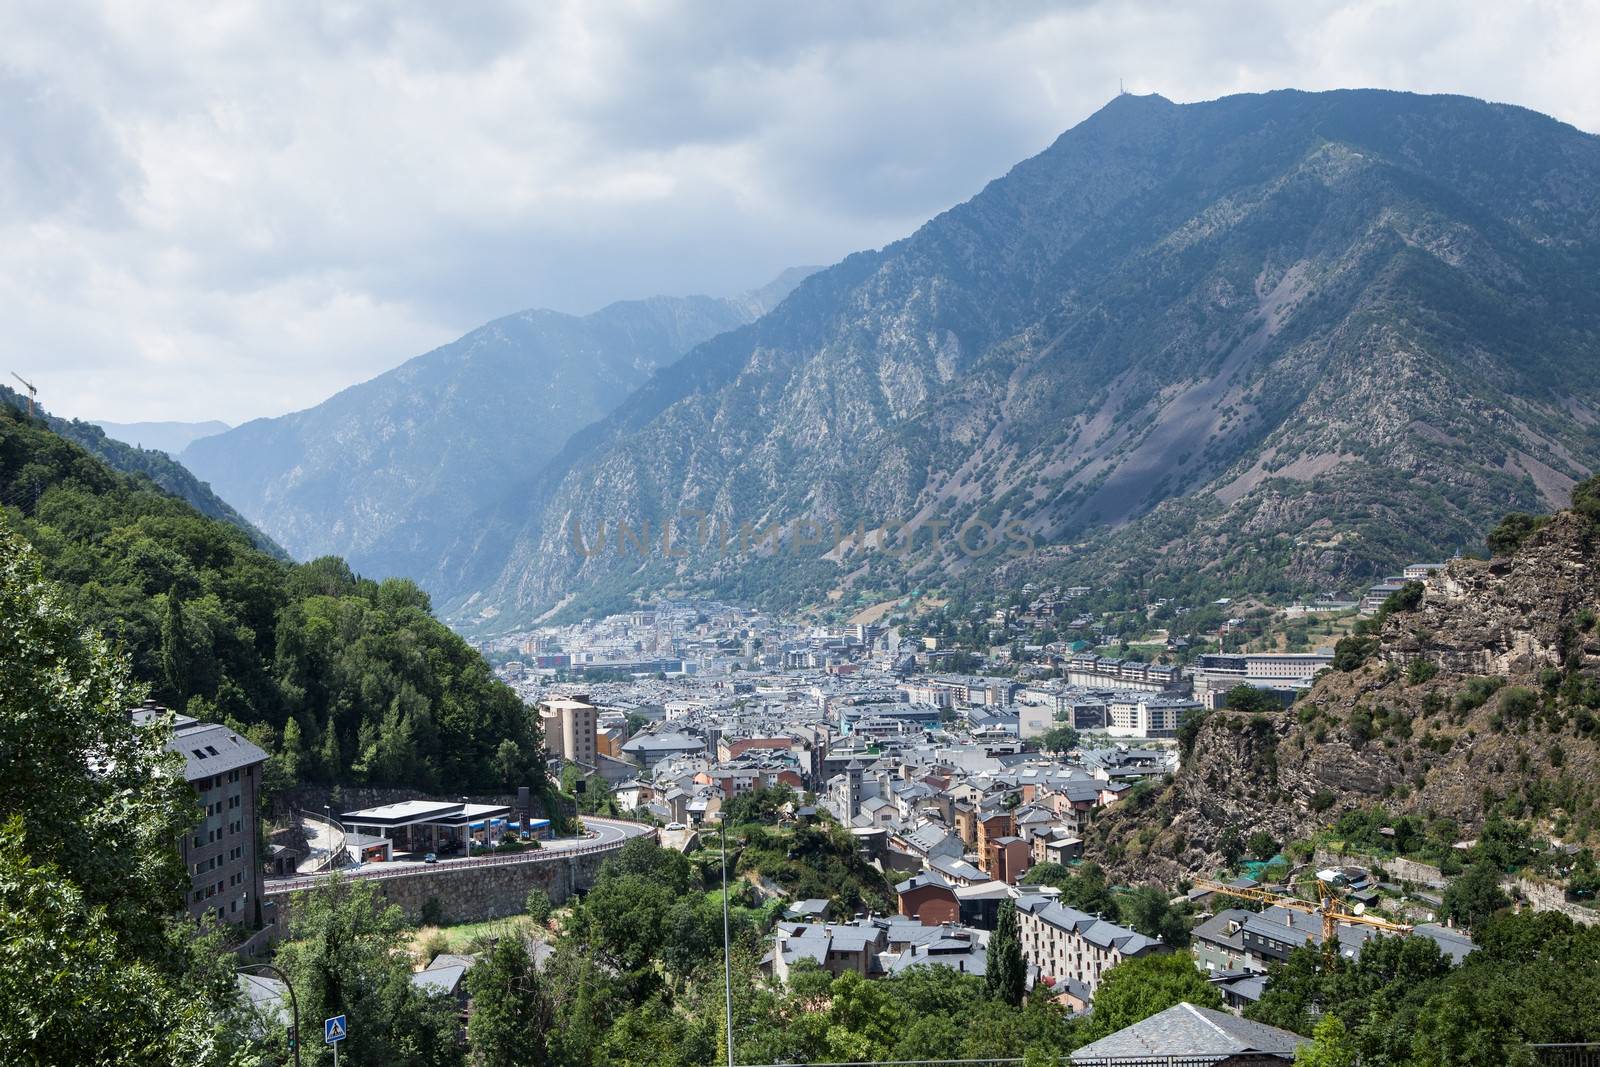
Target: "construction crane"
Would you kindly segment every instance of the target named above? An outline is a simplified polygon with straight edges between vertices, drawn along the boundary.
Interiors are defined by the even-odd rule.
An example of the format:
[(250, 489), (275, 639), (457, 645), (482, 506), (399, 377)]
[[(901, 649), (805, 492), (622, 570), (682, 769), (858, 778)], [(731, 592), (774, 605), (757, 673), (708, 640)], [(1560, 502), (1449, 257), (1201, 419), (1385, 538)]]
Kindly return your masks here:
[(1362, 910), (1345, 910), (1327, 882), (1317, 878), (1318, 894), (1321, 902), (1317, 903), (1263, 889), (1233, 886), (1207, 879), (1198, 879), (1194, 884), (1196, 888), (1224, 895), (1320, 916), (1323, 928), (1323, 948), (1330, 953), (1337, 942), (1337, 928), (1340, 923), (1366, 926), (1401, 936), (1409, 936), (1413, 931), (1413, 927), (1365, 914)]
[(35, 412), (35, 401), (37, 394), (37, 388), (31, 383), (22, 378), (20, 375), (13, 371), (12, 376), (25, 386), (28, 396), (28, 413), (31, 418)]

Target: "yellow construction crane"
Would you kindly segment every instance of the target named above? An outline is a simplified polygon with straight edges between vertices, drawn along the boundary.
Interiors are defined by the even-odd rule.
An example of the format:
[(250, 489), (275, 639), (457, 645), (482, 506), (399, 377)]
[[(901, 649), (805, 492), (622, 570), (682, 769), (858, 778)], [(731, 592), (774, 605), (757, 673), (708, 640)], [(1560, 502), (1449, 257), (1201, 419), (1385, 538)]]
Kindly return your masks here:
[(1308, 914), (1320, 914), (1322, 920), (1324, 949), (1331, 952), (1337, 941), (1337, 925), (1343, 923), (1366, 926), (1402, 936), (1408, 936), (1414, 931), (1412, 926), (1400, 924), (1361, 912), (1344, 909), (1328, 884), (1320, 879), (1316, 880), (1321, 904), (1257, 888), (1237, 887), (1206, 879), (1198, 879), (1194, 884), (1196, 888), (1241, 899), (1251, 900)]
[(20, 375), (13, 371), (12, 376), (25, 386), (28, 396), (28, 413), (31, 418), (34, 414), (37, 391), (35, 386), (21, 377)]

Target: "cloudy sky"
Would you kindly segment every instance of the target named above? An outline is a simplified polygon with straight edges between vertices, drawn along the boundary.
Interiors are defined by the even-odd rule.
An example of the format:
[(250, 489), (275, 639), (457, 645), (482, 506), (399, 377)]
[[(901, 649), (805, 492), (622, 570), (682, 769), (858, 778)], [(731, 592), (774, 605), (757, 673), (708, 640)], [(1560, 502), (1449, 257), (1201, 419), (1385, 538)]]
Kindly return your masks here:
[(820, 263), (897, 238), (1033, 153), (1126, 87), (1188, 102), (1246, 90), (1372, 86), (1474, 95), (1536, 108), (1590, 131), (1600, 131), (1599, 2), (1228, 2), (934, 3), (400, 3), (267, 0), (190, 5), (12, 0), (0, 6), (0, 370), (32, 378), (51, 410), (92, 419), (242, 419), (302, 408), (502, 314), (537, 305), (584, 313), (615, 299), (656, 293), (733, 292), (758, 285), (789, 264)]

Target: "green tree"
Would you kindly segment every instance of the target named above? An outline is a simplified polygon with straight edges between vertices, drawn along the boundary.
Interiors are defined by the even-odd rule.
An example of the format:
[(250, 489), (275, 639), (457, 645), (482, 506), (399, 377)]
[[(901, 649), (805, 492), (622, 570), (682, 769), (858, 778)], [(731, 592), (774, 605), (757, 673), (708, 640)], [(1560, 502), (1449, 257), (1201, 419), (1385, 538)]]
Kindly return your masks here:
[(296, 989), (303, 1019), (315, 1020), (345, 1014), (350, 1029), (340, 1053), (342, 1067), (438, 1067), (460, 1063), (455, 1005), (451, 997), (426, 995), (413, 986), (402, 940), (410, 927), (399, 907), (385, 903), (375, 882), (337, 880), (297, 898), (291, 916), (291, 940), (280, 948), (277, 964), (288, 974)]
[(1272, 835), (1264, 830), (1256, 830), (1251, 833), (1246, 841), (1246, 848), (1249, 854), (1258, 860), (1266, 861), (1276, 854), (1278, 847), (1278, 842)]
[(1230, 710), (1249, 713), (1264, 713), (1282, 710), (1282, 703), (1272, 691), (1241, 683), (1229, 689), (1225, 695), (1225, 706)]
[(1143, 886), (1116, 897), (1117, 912), (1120, 921), (1147, 936), (1159, 938), (1173, 948), (1185, 948), (1189, 942), (1189, 931), (1185, 913), (1174, 908), (1167, 893), (1155, 887)]
[(0, 768), (0, 1014), (0, 1063), (102, 1064), (213, 1063), (228, 1054), (213, 1032), (232, 1000), (230, 981), (202, 971), (191, 925), (176, 920), (189, 881), (173, 843), (199, 819), (192, 792), (179, 772), (181, 760), (165, 752), (166, 725), (136, 726), (126, 711), (144, 695), (131, 680), (128, 663), (65, 609), (62, 592), (41, 577), (39, 557), (0, 519)]
[(1470, 929), (1476, 928), (1490, 916), (1511, 903), (1500, 887), (1500, 876), (1498, 870), (1487, 862), (1480, 861), (1469, 865), (1462, 875), (1452, 881), (1446, 888), (1443, 898), (1444, 911), (1448, 917)]
[(1063, 753), (1076, 748), (1080, 742), (1080, 735), (1073, 727), (1063, 725), (1050, 728), (1040, 735), (1039, 741), (1042, 749), (1047, 752)]
[(1105, 973), (1093, 998), (1093, 1012), (1087, 1029), (1091, 1040), (1106, 1036), (1182, 1002), (1219, 1009), (1223, 1006), (1220, 992), (1200, 973), (1187, 953), (1160, 953), (1124, 961)]
[(1360, 1062), (1358, 1050), (1338, 1016), (1333, 1014), (1327, 1014), (1319, 1021), (1314, 1030), (1312, 1043), (1301, 1047), (1296, 1052), (1294, 1063), (1299, 1067), (1356, 1067)]
[(538, 971), (519, 937), (502, 937), (489, 950), (467, 974), (466, 983), (473, 1010), (468, 1022), (468, 1043), (472, 1063), (478, 1067), (540, 1067), (547, 1062), (545, 1038), (550, 1023), (547, 1000)]
[(1026, 989), (1026, 965), (1021, 952), (1016, 905), (1007, 900), (999, 908), (996, 927), (989, 941), (985, 979), (986, 994), (992, 998), (1013, 1006), (1021, 1005)]
[(191, 674), (193, 656), (184, 617), (182, 599), (174, 588), (166, 597), (166, 609), (160, 630), (160, 648), (162, 673), (168, 699), (174, 706), (181, 707), (189, 695), (193, 692)]
[(547, 926), (554, 911), (554, 905), (547, 891), (540, 887), (535, 887), (528, 892), (525, 899), (525, 912), (539, 928)]

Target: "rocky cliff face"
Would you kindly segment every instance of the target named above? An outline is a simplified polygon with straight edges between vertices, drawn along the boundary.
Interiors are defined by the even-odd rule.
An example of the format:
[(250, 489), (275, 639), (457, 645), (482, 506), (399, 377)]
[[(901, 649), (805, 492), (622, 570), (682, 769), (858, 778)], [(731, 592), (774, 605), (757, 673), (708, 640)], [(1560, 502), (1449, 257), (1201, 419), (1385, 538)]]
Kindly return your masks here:
[(1331, 671), (1287, 713), (1271, 715), (1210, 714), (1174, 782), (1135, 811), (1116, 812), (1099, 827), (1095, 846), (1101, 858), (1125, 876), (1167, 881), (1220, 865), (1218, 842), (1224, 831), (1265, 829), (1281, 840), (1305, 835), (1331, 823), (1344, 811), (1381, 803), (1394, 812), (1455, 818), (1469, 836), (1490, 805), (1509, 799), (1536, 819), (1566, 818), (1568, 840), (1600, 839), (1600, 552), (1600, 533), (1593, 518), (1566, 511), (1529, 539), (1515, 555), (1486, 561), (1459, 559), (1425, 582), (1419, 606), (1387, 617), (1369, 661), (1354, 671)]
[[(1593, 358), (1600, 300), (1586, 281), (1600, 260), (1600, 140), (1530, 112), (1459, 98), (1372, 92), (1284, 93), (1179, 106), (1157, 97), (1119, 97), (1040, 154), (904, 240), (820, 271), (762, 320), (701, 346), (570, 446), (521, 493), (518, 531), (507, 541), (464, 540), (453, 550), (440, 600), (460, 625), (509, 626), (564, 602), (591, 607), (642, 592), (695, 588), (795, 604), (836, 589), (968, 581), (1010, 585), (1041, 576), (1102, 585), (1109, 579), (1174, 589), (1197, 577), (1255, 589), (1349, 587), (1404, 560), (1473, 546), (1506, 507), (1544, 511), (1600, 462), (1600, 366)], [(935, 549), (897, 556), (791, 533), (806, 523), (872, 531), (938, 521), (952, 531), (1011, 528), (1041, 551), (973, 553), (946, 536)], [(785, 530), (783, 551), (729, 551), (718, 538), (680, 536), (668, 556), (659, 532), (672, 523)], [(656, 546), (648, 552), (574, 552), (572, 524), (586, 531), (649, 528)]]

